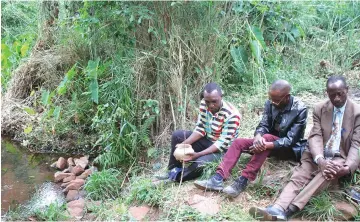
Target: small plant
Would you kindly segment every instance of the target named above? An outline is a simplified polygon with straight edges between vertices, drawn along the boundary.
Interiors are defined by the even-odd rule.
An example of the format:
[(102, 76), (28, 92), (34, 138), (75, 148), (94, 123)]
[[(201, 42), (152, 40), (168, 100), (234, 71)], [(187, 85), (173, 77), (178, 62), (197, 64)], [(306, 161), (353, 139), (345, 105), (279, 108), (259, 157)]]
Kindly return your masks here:
[(111, 169), (106, 169), (102, 171), (93, 173), (88, 179), (86, 183), (84, 188), (86, 191), (88, 195), (88, 197), (94, 200), (113, 199), (117, 198), (120, 194), (120, 190), (121, 178), (122, 175), (120, 171), (116, 169), (110, 168)]
[(64, 204), (52, 203), (49, 206), (43, 209), (38, 209), (34, 212), (37, 219), (47, 221), (63, 221), (68, 219), (70, 217), (66, 215), (66, 208)]
[(154, 186), (150, 179), (146, 178), (147, 179), (140, 179), (136, 178), (138, 179), (132, 181), (130, 186), (129, 186), (131, 190), (127, 199), (127, 203), (137, 202), (140, 203), (146, 203), (152, 206), (159, 206), (163, 202), (163, 198), (167, 195), (164, 195), (164, 190), (162, 186)]
[(325, 190), (317, 196), (313, 197), (305, 207), (300, 213), (302, 216), (306, 218), (311, 220), (324, 221), (330, 221), (334, 220), (334, 216), (342, 214), (336, 209), (331, 200), (331, 196), (327, 190)]

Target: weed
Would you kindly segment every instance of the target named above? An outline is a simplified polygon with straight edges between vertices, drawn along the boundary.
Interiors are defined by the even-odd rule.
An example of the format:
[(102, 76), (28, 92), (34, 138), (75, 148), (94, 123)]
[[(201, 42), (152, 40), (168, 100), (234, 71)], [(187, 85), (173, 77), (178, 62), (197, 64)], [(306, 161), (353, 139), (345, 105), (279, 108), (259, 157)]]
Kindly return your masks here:
[(88, 197), (94, 200), (114, 199), (120, 196), (120, 187), (122, 179), (122, 174), (119, 170), (111, 168), (110, 169), (106, 169), (98, 172), (93, 173), (87, 180), (84, 189), (86, 190)]
[(34, 213), (37, 218), (44, 221), (63, 221), (69, 219), (69, 217), (66, 213), (66, 208), (65, 204), (61, 205), (57, 203), (51, 203), (49, 206), (44, 209), (37, 209)]
[(337, 210), (336, 209), (332, 202), (331, 197), (331, 196), (327, 190), (326, 190), (324, 191), (323, 191), (318, 195), (312, 198), (302, 211), (299, 214), (308, 219), (320, 221), (326, 221), (333, 220), (334, 216), (342, 214)]

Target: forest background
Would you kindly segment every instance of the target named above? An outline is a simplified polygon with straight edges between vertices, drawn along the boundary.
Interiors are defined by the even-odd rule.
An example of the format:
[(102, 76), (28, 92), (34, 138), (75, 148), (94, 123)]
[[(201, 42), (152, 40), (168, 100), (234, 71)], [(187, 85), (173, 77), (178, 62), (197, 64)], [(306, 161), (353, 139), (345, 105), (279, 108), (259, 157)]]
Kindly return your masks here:
[[(110, 206), (97, 210), (97, 218), (103, 220), (124, 218), (127, 205), (144, 202), (157, 207), (166, 215), (160, 214), (159, 219), (204, 220), (204, 216), (200, 216), (187, 207), (169, 207), (168, 189), (151, 189), (151, 177), (155, 171), (165, 167), (169, 152), (169, 140), (172, 131), (178, 129), (192, 129), (196, 120), (201, 88), (210, 81), (218, 82), (225, 90), (225, 99), (236, 105), (242, 112), (241, 137), (251, 137), (256, 123), (260, 118), (268, 87), (273, 80), (281, 78), (289, 81), (293, 87), (292, 94), (304, 98), (309, 107), (324, 97), (325, 79), (332, 74), (344, 74), (355, 93), (360, 87), (359, 63), (360, 59), (360, 1), (209, 1), (145, 2), (111, 1), (53, 1), (35, 2), (1, 1), (1, 57), (2, 135), (9, 135), (33, 152), (89, 154), (102, 170), (103, 181), (87, 189), (92, 189), (93, 199), (113, 199), (106, 202), (120, 211), (116, 214), (106, 213)], [(234, 219), (240, 214), (246, 215), (241, 207), (236, 211), (232, 207), (211, 218), (215, 220)], [(253, 194), (261, 198), (274, 199), (278, 186), (268, 192), (256, 193), (256, 186), (261, 186), (261, 182), (254, 185)], [(110, 186), (105, 192), (102, 188), (105, 183), (116, 184), (116, 181), (127, 181), (126, 186)], [(215, 164), (208, 167), (207, 176), (213, 171)], [(325, 218), (333, 214), (324, 212)], [(307, 218), (319, 218), (319, 212), (314, 217)]]

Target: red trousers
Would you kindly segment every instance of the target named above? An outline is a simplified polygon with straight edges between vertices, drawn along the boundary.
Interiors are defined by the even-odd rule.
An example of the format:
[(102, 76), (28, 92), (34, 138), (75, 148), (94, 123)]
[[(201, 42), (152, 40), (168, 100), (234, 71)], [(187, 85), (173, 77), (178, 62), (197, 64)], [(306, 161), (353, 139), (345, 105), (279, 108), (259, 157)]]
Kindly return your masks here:
[[(221, 163), (218, 167), (216, 172), (221, 175), (225, 180), (231, 175), (231, 171), (238, 161), (241, 155), (244, 151), (248, 151), (250, 146), (252, 146), (254, 139), (249, 139), (239, 138), (234, 140), (232, 144), (228, 149)], [(257, 174), (261, 167), (272, 150), (266, 150), (260, 153), (253, 154), (251, 160), (247, 164), (245, 168), (242, 172), (242, 176), (243, 176), (252, 181), (255, 180)], [(266, 134), (262, 137), (266, 140), (264, 141), (270, 142), (274, 141), (278, 139), (278, 137), (270, 134)]]

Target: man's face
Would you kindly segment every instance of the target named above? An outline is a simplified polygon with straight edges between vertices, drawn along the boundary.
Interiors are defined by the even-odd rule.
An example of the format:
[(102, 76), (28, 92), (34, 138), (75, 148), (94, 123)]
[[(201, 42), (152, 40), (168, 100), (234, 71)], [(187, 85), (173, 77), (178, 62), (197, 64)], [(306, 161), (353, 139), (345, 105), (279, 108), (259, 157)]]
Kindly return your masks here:
[(287, 92), (283, 92), (279, 90), (271, 90), (268, 92), (269, 98), (269, 99), (273, 105), (276, 109), (280, 109), (280, 110), (284, 108), (289, 104), (290, 100), (290, 94)]
[(209, 93), (206, 91), (204, 91), (204, 99), (207, 106), (211, 113), (216, 114), (214, 113), (218, 112), (222, 104), (222, 98), (217, 90), (214, 90), (210, 93)]
[(338, 80), (337, 82), (331, 83), (327, 86), (327, 93), (329, 98), (331, 102), (335, 107), (340, 108), (345, 104), (347, 99), (348, 87), (346, 87), (342, 81)]

